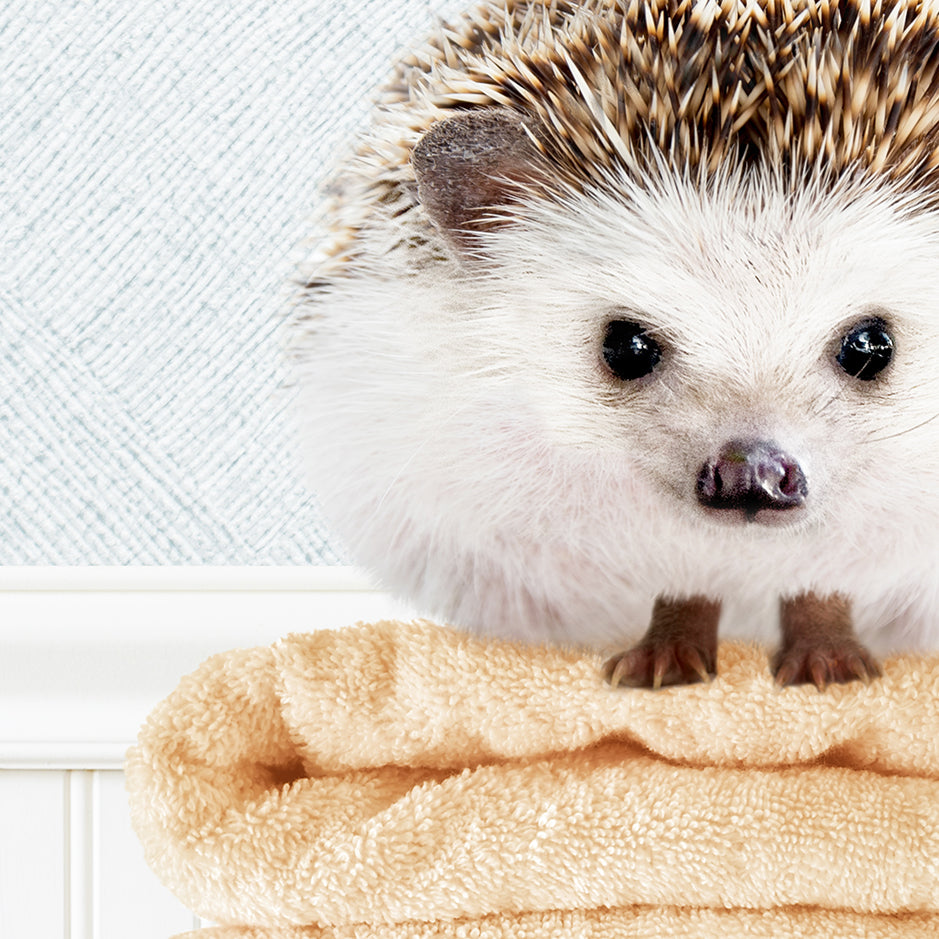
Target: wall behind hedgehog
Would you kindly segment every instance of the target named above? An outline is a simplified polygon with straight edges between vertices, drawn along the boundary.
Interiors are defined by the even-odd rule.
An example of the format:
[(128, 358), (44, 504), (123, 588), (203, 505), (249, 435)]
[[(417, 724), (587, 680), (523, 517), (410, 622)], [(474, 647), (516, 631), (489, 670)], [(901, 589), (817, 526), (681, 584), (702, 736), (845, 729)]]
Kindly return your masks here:
[(309, 236), (316, 187), (367, 113), (370, 98), (396, 50), (427, 31), (435, 15), (463, 5), (445, 0), (49, 0), (10, 0), (0, 14), (0, 564), (280, 565), (341, 563), (342, 552), (323, 529), (314, 498), (305, 488), (291, 431), (278, 329), (301, 240)]

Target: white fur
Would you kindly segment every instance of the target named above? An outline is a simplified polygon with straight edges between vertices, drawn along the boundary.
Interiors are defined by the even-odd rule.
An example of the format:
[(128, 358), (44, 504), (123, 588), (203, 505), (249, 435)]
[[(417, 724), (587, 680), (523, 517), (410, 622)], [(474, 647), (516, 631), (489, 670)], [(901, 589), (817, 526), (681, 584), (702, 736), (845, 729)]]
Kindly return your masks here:
[[(478, 260), (409, 264), (406, 248), (386, 250), (398, 237), (393, 219), (378, 220), (355, 267), (304, 303), (293, 329), (302, 419), (316, 486), (335, 530), (356, 559), (427, 613), (488, 633), (609, 647), (643, 633), (654, 596), (705, 594), (726, 603), (722, 633), (772, 639), (776, 597), (810, 590), (852, 597), (858, 634), (875, 651), (937, 645), (939, 627), (939, 218), (881, 184), (786, 186), (780, 179), (728, 174), (711, 186), (665, 174), (641, 184), (618, 179), (607, 194), (571, 195), (563, 205), (535, 199), (518, 209), (516, 221), (487, 235)], [(728, 524), (706, 515), (694, 498), (697, 469), (727, 441), (740, 436), (774, 440), (801, 463), (810, 487), (805, 515), (792, 525)], [(618, 315), (647, 324), (666, 351), (660, 367), (646, 379), (623, 385), (605, 374), (600, 353), (605, 323)], [(880, 381), (851, 381), (833, 359), (846, 328), (873, 311), (892, 324), (897, 354)]]

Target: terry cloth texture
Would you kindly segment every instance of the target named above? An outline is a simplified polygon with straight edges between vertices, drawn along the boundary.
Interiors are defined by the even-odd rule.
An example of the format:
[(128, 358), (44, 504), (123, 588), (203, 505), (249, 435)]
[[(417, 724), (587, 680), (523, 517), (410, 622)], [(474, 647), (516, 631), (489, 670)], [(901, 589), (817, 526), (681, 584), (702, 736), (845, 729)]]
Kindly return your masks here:
[(606, 687), (594, 654), (476, 639), (426, 622), (386, 623), (288, 637), (271, 647), (229, 652), (208, 660), (151, 713), (126, 766), (133, 822), (153, 870), (200, 917), (228, 925), (185, 934), (191, 939), (526, 939), (530, 937), (884, 937), (939, 936), (939, 657), (903, 656), (887, 661), (883, 680), (828, 688), (775, 688), (763, 649), (739, 644), (721, 645), (718, 676), (712, 683), (652, 692)]

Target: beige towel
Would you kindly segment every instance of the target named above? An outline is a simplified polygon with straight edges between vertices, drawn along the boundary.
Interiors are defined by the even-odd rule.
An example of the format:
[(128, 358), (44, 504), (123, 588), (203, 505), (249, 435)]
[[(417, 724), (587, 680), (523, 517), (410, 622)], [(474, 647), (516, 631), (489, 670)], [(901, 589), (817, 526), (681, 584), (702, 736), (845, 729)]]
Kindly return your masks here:
[(718, 677), (711, 684), (656, 691), (609, 689), (600, 678), (600, 658), (582, 653), (476, 639), (427, 623), (387, 623), (289, 637), (271, 647), (223, 654), (209, 660), (153, 712), (128, 757), (127, 772), (133, 820), (152, 868), (201, 917), (231, 925), (189, 933), (190, 939), (527, 939), (531, 937), (860, 937), (939, 936), (939, 657), (901, 656), (886, 662), (884, 679), (868, 685), (776, 689), (768, 671), (765, 650), (734, 644), (721, 645)]

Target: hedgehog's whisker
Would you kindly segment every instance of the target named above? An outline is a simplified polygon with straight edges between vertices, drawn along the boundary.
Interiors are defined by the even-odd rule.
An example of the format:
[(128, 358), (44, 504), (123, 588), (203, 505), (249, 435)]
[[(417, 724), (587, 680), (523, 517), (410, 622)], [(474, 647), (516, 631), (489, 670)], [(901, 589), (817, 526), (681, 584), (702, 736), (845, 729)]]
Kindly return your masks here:
[(865, 442), (869, 443), (878, 442), (899, 437), (916, 430), (926, 425), (939, 418), (939, 411), (931, 416), (916, 424), (899, 431), (875, 437), (868, 437)]

